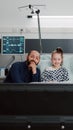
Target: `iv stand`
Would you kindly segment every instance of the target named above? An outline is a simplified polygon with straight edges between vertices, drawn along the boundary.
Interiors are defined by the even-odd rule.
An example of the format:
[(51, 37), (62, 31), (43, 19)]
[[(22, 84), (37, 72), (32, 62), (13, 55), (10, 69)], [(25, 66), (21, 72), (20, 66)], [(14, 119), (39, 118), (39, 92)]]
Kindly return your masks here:
[[(33, 7), (36, 6), (40, 6), (38, 5), (34, 5), (28, 4), (30, 5), (18, 7), (20, 8), (18, 9), (23, 8), (29, 7), (29, 9), (30, 9), (32, 14), (36, 13), (37, 14), (38, 26), (39, 39), (40, 43), (40, 53), (42, 53), (42, 49), (44, 48), (42, 48), (41, 35), (40, 24), (40, 20), (39, 16), (40, 10), (38, 8), (35, 12)], [(42, 6), (44, 5), (39, 5)]]
[(39, 16), (40, 10), (38, 8), (38, 10), (34, 12), (37, 14), (38, 26), (39, 39), (40, 43), (40, 52), (42, 55), (42, 48), (41, 35), (40, 24), (40, 20)]

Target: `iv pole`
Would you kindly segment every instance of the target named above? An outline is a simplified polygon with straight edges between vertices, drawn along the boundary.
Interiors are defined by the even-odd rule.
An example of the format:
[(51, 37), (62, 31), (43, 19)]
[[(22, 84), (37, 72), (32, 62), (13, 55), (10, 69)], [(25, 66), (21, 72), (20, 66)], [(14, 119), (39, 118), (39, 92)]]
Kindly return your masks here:
[(31, 9), (31, 14), (32, 14), (36, 13), (37, 15), (38, 27), (39, 40), (40, 44), (40, 53), (42, 53), (42, 49), (44, 48), (42, 48), (41, 35), (40, 23), (40, 19), (39, 16), (40, 10), (38, 8), (35, 12), (35, 10), (34, 6), (45, 6), (43, 5), (34, 5), (28, 4), (30, 5), (18, 7), (18, 9), (23, 8), (29, 7), (30, 11)]
[(42, 55), (42, 46), (41, 37), (41, 33), (40, 24), (40, 20), (39, 16), (40, 10), (38, 8), (38, 10), (34, 12), (37, 14), (38, 26), (39, 39), (40, 43), (40, 52)]

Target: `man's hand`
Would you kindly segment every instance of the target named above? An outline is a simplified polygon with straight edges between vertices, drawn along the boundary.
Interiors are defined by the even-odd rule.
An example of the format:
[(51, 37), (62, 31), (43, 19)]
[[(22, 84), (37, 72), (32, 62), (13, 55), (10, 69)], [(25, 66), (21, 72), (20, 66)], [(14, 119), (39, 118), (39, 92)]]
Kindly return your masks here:
[(34, 61), (31, 61), (29, 65), (28, 66), (29, 69), (31, 69), (33, 74), (36, 74), (36, 65)]

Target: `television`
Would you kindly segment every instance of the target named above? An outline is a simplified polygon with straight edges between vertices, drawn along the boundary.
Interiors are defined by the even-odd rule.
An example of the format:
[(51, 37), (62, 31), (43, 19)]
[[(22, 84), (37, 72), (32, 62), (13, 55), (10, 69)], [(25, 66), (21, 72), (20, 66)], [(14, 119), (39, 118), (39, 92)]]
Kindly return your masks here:
[(24, 36), (20, 35), (21, 36), (17, 35), (5, 35), (3, 36), (2, 37), (2, 47), (1, 51), (2, 49), (1, 53), (6, 55), (7, 54), (24, 54), (25, 50), (25, 40)]
[(61, 129), (69, 130), (73, 130), (73, 84), (64, 83), (60, 84), (59, 83), (55, 84), (49, 83), (29, 83), (31, 84), (25, 83), (27, 84), (0, 84), (0, 129), (3, 130), (26, 130), (30, 129), (33, 130), (63, 130)]

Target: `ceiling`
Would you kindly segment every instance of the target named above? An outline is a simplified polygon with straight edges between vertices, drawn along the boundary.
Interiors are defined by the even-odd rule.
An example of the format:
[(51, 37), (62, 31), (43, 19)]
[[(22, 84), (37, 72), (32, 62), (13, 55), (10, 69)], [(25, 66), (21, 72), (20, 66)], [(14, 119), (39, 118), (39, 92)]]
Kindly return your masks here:
[[(9, 24), (7, 25), (11, 24), (12, 25), (16, 24), (20, 22), (21, 25), (21, 23), (24, 24), (24, 19), (25, 21), (26, 16), (31, 14), (31, 9), (30, 11), (29, 7), (24, 8), (20, 9), (18, 9), (18, 7), (31, 5), (35, 8), (40, 10), (40, 15), (43, 16), (73, 16), (73, 0), (36, 0), (38, 1), (34, 0), (5, 0), (7, 1), (3, 0), (0, 0), (0, 26), (3, 25), (3, 27), (6, 23), (6, 25)], [(36, 6), (37, 4), (39, 6)], [(35, 6), (33, 6), (34, 4)]]
[[(73, 0), (36, 0), (38, 1), (34, 0), (21, 0), (21, 3), (20, 1), (18, 5), (21, 6), (25, 6), (30, 4), (33, 5), (39, 5), (34, 7), (38, 7), (36, 8), (40, 9), (40, 15), (43, 15), (52, 16), (50, 15), (55, 16), (63, 16), (67, 15), (65, 16), (71, 15), (72, 17), (73, 13)], [(25, 9), (25, 8), (21, 10), (24, 10), (27, 14), (28, 10), (27, 12), (28, 9), (27, 8)], [(41, 5), (43, 6), (38, 6)]]

